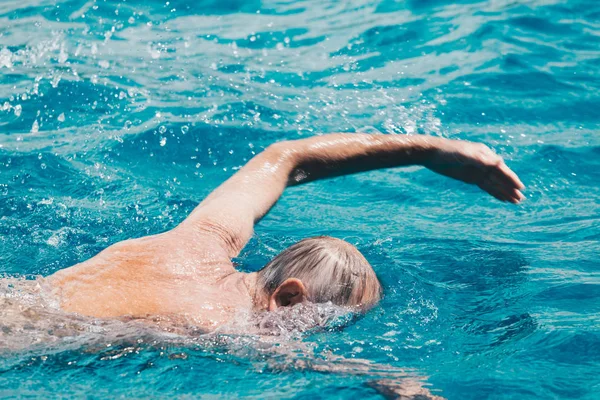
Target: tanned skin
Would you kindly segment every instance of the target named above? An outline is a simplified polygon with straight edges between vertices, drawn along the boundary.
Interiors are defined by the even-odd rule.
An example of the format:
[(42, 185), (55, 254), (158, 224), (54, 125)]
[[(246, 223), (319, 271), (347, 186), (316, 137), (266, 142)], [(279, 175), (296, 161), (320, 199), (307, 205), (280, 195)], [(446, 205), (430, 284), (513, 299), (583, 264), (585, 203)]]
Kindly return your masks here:
[(47, 279), (63, 310), (100, 318), (163, 316), (183, 320), (209, 332), (227, 323), (240, 311), (273, 310), (279, 304), (256, 287), (256, 274), (237, 272), (230, 260), (240, 252), (252, 235), (254, 226), (278, 200), (286, 187), (320, 179), (377, 169), (414, 165), (421, 165), (443, 175), (476, 185), (501, 201), (517, 203), (525, 198), (520, 191), (524, 186), (515, 173), (509, 169), (501, 158), (483, 144), (419, 135), (328, 134), (299, 140), (280, 142), (272, 145), (256, 156), (214, 191), (177, 227), (164, 233), (116, 243), (89, 260), (57, 272)]

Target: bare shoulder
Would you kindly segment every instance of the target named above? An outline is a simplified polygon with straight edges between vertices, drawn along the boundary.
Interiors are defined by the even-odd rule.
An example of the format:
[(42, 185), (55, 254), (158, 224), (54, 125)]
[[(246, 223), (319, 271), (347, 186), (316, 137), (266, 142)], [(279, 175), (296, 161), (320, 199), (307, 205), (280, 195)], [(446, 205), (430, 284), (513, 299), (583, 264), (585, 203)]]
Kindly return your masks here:
[(221, 249), (230, 257), (237, 255), (244, 246), (253, 233), (254, 218), (252, 213), (248, 212), (243, 212), (244, 208), (244, 204), (240, 202), (237, 203), (237, 211), (242, 211), (241, 214), (232, 211), (231, 207), (223, 206), (222, 202), (218, 200), (206, 199), (189, 217), (173, 230), (173, 232), (179, 231), (178, 235), (191, 238), (195, 241), (201, 242), (209, 246)]
[(191, 231), (180, 229), (173, 230), (160, 234), (124, 241), (111, 246), (106, 250), (107, 256), (130, 260), (135, 259), (149, 266), (170, 271), (174, 270), (181, 273), (198, 273), (200, 269), (204, 270), (217, 269), (221, 271), (227, 267), (233, 268), (231, 261), (226, 250), (219, 239), (209, 234), (205, 234), (201, 231)]
[(164, 279), (175, 276), (183, 277), (187, 275), (191, 276), (221, 274), (229, 273), (234, 269), (229, 257), (219, 241), (210, 236), (182, 230), (175, 229), (164, 233), (118, 242), (110, 246), (91, 259), (56, 273), (54, 277), (92, 274), (96, 276), (106, 273), (124, 280), (141, 278), (142, 274), (148, 279)]

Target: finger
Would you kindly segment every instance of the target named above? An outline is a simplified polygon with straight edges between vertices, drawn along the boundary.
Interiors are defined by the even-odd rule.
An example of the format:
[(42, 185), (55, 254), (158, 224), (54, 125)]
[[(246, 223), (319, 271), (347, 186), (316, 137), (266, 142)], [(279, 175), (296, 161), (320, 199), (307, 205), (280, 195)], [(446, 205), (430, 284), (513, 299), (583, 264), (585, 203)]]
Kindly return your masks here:
[(513, 189), (513, 197), (518, 201), (516, 202), (520, 202), (526, 199), (526, 198), (521, 191), (517, 189)]
[(510, 202), (516, 204), (523, 200), (525, 198), (521, 192), (517, 189), (511, 186), (506, 185), (499, 182), (497, 177), (493, 175), (489, 175), (484, 181), (482, 185), (480, 185), (481, 188), (500, 200)]
[[(525, 198), (519, 189), (519, 187), (515, 185), (516, 183), (513, 178), (507, 176), (504, 172), (500, 170), (500, 164), (497, 167), (489, 171), (488, 175), (486, 178), (487, 183), (497, 187), (497, 189), (501, 191), (511, 203), (518, 203)], [(507, 168), (505, 169), (511, 170)]]
[(513, 185), (518, 189), (524, 189), (524, 185), (515, 172), (514, 172), (502, 161), (497, 167), (497, 169), (501, 175), (505, 180)]
[(503, 193), (494, 185), (484, 183), (484, 184), (479, 185), (479, 187), (497, 199), (504, 202), (508, 200), (507, 196)]
[(518, 204), (520, 201), (518, 197), (511, 197), (513, 196), (509, 197), (507, 201), (513, 204)]
[(503, 190), (499, 190), (507, 201), (513, 204), (517, 204), (521, 202), (525, 198), (519, 190), (512, 188), (514, 189)]
[(521, 200), (521, 196), (519, 191), (511, 183), (507, 183), (504, 179), (496, 174), (490, 174), (484, 182), (486, 189), (494, 187), (494, 190), (502, 194), (502, 195), (505, 200), (516, 204)]

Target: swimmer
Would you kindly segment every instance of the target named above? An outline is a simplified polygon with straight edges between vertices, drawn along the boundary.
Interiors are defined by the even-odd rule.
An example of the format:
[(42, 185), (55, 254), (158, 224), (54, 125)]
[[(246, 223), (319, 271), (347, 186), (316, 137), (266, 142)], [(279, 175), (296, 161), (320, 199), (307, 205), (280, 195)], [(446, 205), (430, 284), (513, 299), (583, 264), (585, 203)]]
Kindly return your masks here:
[[(57, 272), (50, 276), (16, 286), (8, 279), (0, 280), (9, 290), (50, 292), (51, 308), (23, 306), (17, 302), (18, 296), (5, 296), (0, 305), (5, 339), (0, 333), (0, 347), (18, 348), (20, 341), (9, 333), (29, 332), (31, 323), (54, 324), (40, 331), (70, 338), (78, 331), (86, 331), (85, 325), (78, 327), (79, 319), (96, 318), (107, 323), (134, 322), (175, 332), (178, 327), (192, 327), (193, 332), (242, 334), (255, 333), (235, 326), (241, 316), (260, 316), (259, 321), (276, 320), (293, 307), (295, 313), (308, 312), (319, 303), (330, 303), (359, 312), (368, 310), (380, 300), (382, 288), (373, 268), (354, 246), (342, 240), (324, 236), (304, 239), (284, 250), (257, 273), (237, 272), (231, 260), (238, 255), (253, 234), (253, 227), (279, 199), (286, 187), (316, 180), (377, 169), (414, 165), (422, 165), (440, 174), (478, 186), (501, 201), (517, 203), (523, 200), (521, 181), (492, 150), (482, 144), (418, 135), (331, 134), (273, 144), (256, 156), (202, 201), (192, 213), (174, 229), (160, 234), (116, 243), (89, 260)], [(366, 360), (329, 357), (326, 363), (310, 363), (301, 367), (318, 371), (373, 375), (371, 369), (388, 370), (383, 379), (367, 383), (386, 397), (404, 399), (442, 399), (429, 392), (420, 381), (396, 368), (376, 365)], [(43, 341), (45, 337), (33, 336), (34, 344)], [(57, 306), (64, 314), (51, 314)]]
[(331, 303), (364, 311), (374, 306), (381, 298), (381, 285), (371, 265), (354, 246), (342, 240), (324, 236), (304, 239), (284, 250), (258, 272), (248, 273), (236, 271), (231, 259), (237, 256), (253, 234), (253, 227), (277, 201), (286, 187), (316, 180), (371, 170), (412, 165), (422, 165), (437, 173), (475, 185), (502, 201), (516, 203), (524, 199), (520, 190), (524, 187), (515, 173), (508, 168), (500, 156), (482, 144), (421, 135), (330, 134), (298, 140), (286, 141), (273, 144), (257, 155), (201, 202), (185, 220), (172, 230), (159, 234), (116, 243), (89, 260), (57, 272), (45, 279), (63, 311), (101, 318), (143, 318), (159, 316), (183, 320), (208, 333), (224, 326), (239, 313), (267, 312), (304, 303)]

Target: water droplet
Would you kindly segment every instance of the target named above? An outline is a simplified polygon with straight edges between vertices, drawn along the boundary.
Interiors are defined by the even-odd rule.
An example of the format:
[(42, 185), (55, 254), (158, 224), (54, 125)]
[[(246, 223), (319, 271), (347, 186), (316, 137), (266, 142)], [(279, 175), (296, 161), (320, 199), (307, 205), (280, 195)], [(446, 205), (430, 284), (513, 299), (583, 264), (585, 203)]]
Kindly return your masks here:
[(165, 137), (161, 137), (160, 139), (160, 143), (159, 141), (161, 147), (166, 145), (167, 138)]
[(62, 113), (57, 117), (57, 120), (60, 122), (64, 122), (65, 120), (65, 115), (66, 114)]
[(61, 79), (61, 77), (59, 76), (54, 76), (51, 82), (51, 86), (54, 88), (57, 88), (59, 83)]
[(58, 58), (58, 62), (62, 64), (64, 64), (68, 59), (68, 54), (65, 49), (63, 44), (62, 46), (61, 44), (60, 52)]
[(8, 49), (7, 48), (3, 48), (0, 52), (0, 67), (12, 68), (13, 64), (12, 65), (13, 56), (12, 52)]
[(181, 132), (184, 134), (185, 134), (189, 131), (189, 127), (187, 125), (183, 125), (181, 128)]

